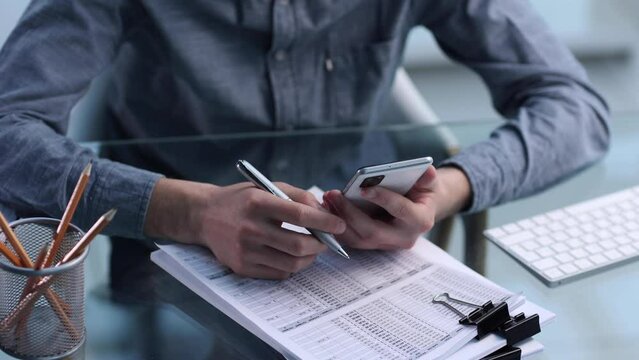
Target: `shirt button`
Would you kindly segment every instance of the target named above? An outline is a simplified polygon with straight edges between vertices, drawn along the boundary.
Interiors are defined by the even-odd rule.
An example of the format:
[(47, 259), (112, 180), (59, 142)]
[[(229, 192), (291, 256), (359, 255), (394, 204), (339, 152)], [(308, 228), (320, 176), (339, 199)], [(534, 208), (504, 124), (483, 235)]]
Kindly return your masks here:
[(282, 61), (286, 59), (287, 55), (285, 51), (283, 50), (279, 50), (275, 52), (275, 59), (278, 61)]
[(289, 5), (290, 1), (288, 0), (279, 0), (279, 3), (282, 5)]

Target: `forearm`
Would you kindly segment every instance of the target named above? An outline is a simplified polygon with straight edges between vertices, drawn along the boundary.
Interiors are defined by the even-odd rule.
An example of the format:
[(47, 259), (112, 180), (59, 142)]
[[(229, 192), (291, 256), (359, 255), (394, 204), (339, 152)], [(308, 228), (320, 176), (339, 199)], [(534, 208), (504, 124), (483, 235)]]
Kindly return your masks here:
[(545, 89), (546, 94), (541, 94), (524, 103), (515, 119), (494, 131), (489, 139), (466, 148), (456, 156), (443, 163), (461, 168), (469, 177), (473, 194), (471, 204), (467, 210), (471, 212), (537, 193), (563, 180), (599, 159), (605, 154), (609, 144), (609, 134), (607, 126), (607, 113), (603, 104), (599, 103), (598, 108), (593, 96), (579, 90), (558, 87)]
[(83, 168), (88, 162), (93, 161), (93, 168), (91, 178), (76, 212), (73, 223), (86, 230), (105, 212), (112, 208), (118, 208), (118, 214), (106, 231), (109, 234), (138, 238), (142, 236), (142, 226), (149, 197), (154, 184), (161, 175), (149, 172), (99, 158), (93, 153), (54, 131), (40, 121), (24, 114), (12, 114), (0, 118), (0, 173), (4, 174), (0, 194), (0, 203), (6, 208), (12, 209), (17, 216), (47, 216), (59, 218), (62, 214)]

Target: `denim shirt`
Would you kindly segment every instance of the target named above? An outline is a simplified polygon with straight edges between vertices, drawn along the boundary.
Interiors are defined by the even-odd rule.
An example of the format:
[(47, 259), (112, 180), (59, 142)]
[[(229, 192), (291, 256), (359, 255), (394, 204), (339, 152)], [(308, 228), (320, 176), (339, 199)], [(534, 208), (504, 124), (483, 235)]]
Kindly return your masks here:
[(120, 210), (108, 233), (142, 239), (144, 219), (154, 184), (163, 175), (105, 159), (100, 159), (65, 136), (70, 111), (97, 75), (111, 67), (114, 81), (107, 100), (109, 113), (121, 138), (192, 135), (227, 132), (348, 126), (374, 123), (400, 61), (408, 31), (417, 26), (429, 28), (448, 57), (473, 69), (489, 87), (494, 106), (507, 120), (483, 142), (470, 146), (445, 163), (462, 169), (470, 180), (473, 193), (469, 211), (475, 211), (542, 190), (600, 158), (608, 148), (608, 110), (602, 98), (591, 88), (584, 70), (524, 0), (219, 0), (213, 1), (33, 0), (0, 53), (0, 210), (13, 218), (35, 213), (60, 217), (83, 166), (94, 160), (94, 173), (76, 216), (76, 222), (84, 228), (112, 206)]

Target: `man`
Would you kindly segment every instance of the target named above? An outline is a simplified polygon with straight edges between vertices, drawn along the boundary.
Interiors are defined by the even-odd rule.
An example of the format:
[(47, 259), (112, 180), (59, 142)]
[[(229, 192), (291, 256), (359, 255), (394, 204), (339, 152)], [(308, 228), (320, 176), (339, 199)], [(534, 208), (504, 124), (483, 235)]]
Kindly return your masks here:
[[(607, 107), (590, 85), (583, 69), (549, 31), (524, 0), (331, 1), (327, 0), (163, 1), (34, 0), (0, 53), (0, 171), (3, 175), (0, 198), (3, 211), (19, 217), (39, 212), (59, 218), (82, 167), (93, 159), (94, 174), (78, 212), (77, 223), (84, 228), (108, 208), (118, 207), (118, 215), (107, 231), (112, 235), (130, 238), (164, 238), (207, 246), (221, 261), (243, 276), (282, 279), (310, 264), (325, 247), (310, 236), (289, 233), (278, 227), (284, 221), (333, 233), (349, 247), (390, 249), (411, 247), (418, 234), (429, 229), (435, 221), (461, 210), (471, 212), (533, 193), (551, 185), (600, 158), (608, 147)], [(109, 65), (113, 67), (113, 86), (108, 99), (109, 116), (119, 137), (128, 138), (262, 130), (358, 125), (375, 121), (380, 101), (387, 95), (408, 31), (415, 26), (427, 26), (449, 56), (475, 70), (489, 87), (495, 108), (509, 120), (485, 141), (462, 151), (437, 170), (431, 168), (405, 198), (380, 188), (367, 192), (369, 199), (385, 208), (394, 218), (384, 221), (369, 218), (334, 190), (325, 194), (326, 205), (335, 215), (323, 210), (305, 191), (286, 184), (280, 185), (297, 203), (282, 201), (245, 182), (225, 187), (165, 178), (156, 173), (95, 157), (64, 136), (70, 110), (86, 90), (91, 80)], [(149, 156), (145, 168), (160, 160)]]

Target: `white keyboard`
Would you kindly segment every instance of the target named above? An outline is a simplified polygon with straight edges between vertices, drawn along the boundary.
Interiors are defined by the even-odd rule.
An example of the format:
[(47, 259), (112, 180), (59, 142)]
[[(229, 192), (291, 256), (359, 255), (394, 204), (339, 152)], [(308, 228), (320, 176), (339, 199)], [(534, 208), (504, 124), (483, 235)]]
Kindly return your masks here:
[(487, 237), (530, 270), (533, 274), (549, 286), (556, 286), (565, 282), (572, 281), (639, 258), (639, 186), (594, 199), (485, 231)]

